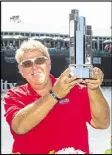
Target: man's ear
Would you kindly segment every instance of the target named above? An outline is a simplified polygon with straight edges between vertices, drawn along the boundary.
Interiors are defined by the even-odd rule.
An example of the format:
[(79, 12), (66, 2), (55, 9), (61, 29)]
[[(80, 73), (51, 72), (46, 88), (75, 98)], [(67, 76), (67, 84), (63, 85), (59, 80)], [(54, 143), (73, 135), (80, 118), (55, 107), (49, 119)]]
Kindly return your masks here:
[(48, 64), (51, 65), (51, 61), (52, 60), (48, 59)]
[(49, 58), (48, 62), (49, 68), (51, 72), (51, 60)]

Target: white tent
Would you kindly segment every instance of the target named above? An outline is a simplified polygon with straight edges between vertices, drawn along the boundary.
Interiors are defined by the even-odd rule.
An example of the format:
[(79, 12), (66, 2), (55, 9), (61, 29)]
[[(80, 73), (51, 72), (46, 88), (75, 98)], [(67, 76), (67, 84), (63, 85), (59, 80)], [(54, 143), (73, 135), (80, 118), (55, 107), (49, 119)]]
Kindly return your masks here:
[(97, 39), (92, 39), (92, 42), (97, 42)]
[(110, 40), (106, 40), (102, 43), (112, 43), (112, 42), (111, 38)]
[(58, 40), (63, 41), (65, 40), (61, 37), (53, 37), (53, 40)]
[(40, 37), (39, 36), (35, 36), (28, 39), (32, 40), (40, 40)]
[(49, 36), (40, 36), (40, 39), (43, 40), (53, 40), (53, 38)]
[(16, 35), (12, 37), (15, 39), (29, 39), (27, 38), (29, 37), (20, 35)]
[(69, 42), (70, 40), (70, 38), (64, 38), (65, 43), (66, 42)]
[(3, 38), (1, 39), (6, 40), (11, 40), (12, 39), (13, 41), (14, 37), (9, 35), (6, 35), (1, 37)]

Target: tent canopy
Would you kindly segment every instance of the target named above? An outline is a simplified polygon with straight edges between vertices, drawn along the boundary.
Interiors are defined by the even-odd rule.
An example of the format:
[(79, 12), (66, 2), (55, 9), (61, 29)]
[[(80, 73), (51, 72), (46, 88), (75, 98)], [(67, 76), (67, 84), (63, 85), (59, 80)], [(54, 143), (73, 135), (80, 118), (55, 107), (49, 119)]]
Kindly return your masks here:
[(111, 38), (110, 40), (106, 40), (102, 43), (112, 43), (112, 42)]
[(58, 40), (63, 41), (65, 40), (61, 37), (53, 37), (53, 40)]

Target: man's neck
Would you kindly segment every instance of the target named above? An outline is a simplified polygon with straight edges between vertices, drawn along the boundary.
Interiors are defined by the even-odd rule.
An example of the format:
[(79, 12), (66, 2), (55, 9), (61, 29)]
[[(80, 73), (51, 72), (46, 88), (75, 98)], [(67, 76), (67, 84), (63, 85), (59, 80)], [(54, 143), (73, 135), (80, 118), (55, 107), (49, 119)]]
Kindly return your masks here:
[(52, 87), (52, 82), (50, 78), (49, 78), (47, 82), (45, 84), (39, 85), (32, 89), (34, 89), (40, 96), (44, 96), (47, 92), (48, 94), (48, 92)]

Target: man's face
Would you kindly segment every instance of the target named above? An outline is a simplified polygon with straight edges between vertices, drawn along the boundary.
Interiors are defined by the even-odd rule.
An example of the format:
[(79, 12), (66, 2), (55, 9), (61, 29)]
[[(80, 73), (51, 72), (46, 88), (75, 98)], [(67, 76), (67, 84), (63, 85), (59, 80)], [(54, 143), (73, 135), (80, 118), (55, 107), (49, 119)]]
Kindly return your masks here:
[[(47, 58), (45, 62), (42, 64), (36, 64), (34, 61), (30, 67), (25, 67), (23, 64), (23, 66), (19, 64), (19, 71), (24, 78), (33, 86), (44, 84), (47, 82), (49, 75), (51, 66), (50, 62), (50, 58)], [(22, 61), (26, 61), (25, 60), (38, 58), (42, 56), (44, 56), (44, 54), (40, 52), (27, 52), (29, 53), (24, 53)]]

